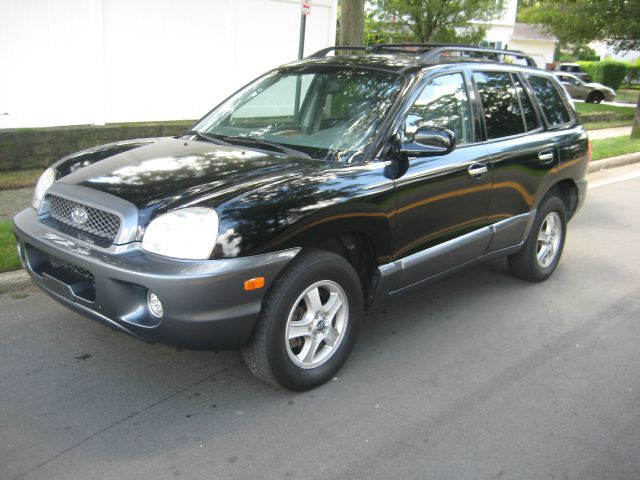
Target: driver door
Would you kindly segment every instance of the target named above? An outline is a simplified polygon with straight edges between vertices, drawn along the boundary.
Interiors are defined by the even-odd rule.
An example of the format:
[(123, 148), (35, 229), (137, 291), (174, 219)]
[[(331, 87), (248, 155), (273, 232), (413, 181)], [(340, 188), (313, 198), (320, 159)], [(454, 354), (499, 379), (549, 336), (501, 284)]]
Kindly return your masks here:
[(432, 126), (450, 129), (456, 134), (457, 148), (446, 155), (408, 158), (407, 172), (396, 180), (397, 202), (397, 217), (395, 241), (395, 259), (402, 259), (403, 269), (400, 288), (409, 286), (472, 260), (483, 254), (488, 246), (490, 235), (486, 229), (491, 187), (491, 173), (486, 146), (476, 142), (469, 85), (463, 72), (454, 72), (431, 78), (422, 89), (407, 113), (402, 127), (406, 138), (411, 138), (418, 127)]

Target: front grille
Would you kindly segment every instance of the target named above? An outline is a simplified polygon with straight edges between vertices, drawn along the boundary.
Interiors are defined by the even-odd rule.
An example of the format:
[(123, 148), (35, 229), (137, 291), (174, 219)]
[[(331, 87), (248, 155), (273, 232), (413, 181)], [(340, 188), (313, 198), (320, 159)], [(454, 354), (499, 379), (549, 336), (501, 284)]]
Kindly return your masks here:
[(52, 267), (56, 269), (64, 269), (68, 271), (73, 272), (93, 282), (95, 280), (94, 276), (90, 271), (78, 266), (64, 261), (56, 257), (50, 256), (49, 261)]
[[(74, 229), (94, 235), (113, 242), (120, 228), (120, 219), (117, 215), (69, 200), (68, 199), (52, 195), (49, 197), (50, 205), (50, 216), (57, 221)], [(73, 214), (76, 211), (75, 219)]]

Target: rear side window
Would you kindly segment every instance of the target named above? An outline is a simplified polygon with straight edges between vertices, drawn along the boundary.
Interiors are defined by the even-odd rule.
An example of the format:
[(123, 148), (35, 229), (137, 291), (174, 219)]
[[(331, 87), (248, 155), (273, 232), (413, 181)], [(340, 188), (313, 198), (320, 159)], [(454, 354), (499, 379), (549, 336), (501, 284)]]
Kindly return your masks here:
[(532, 104), (520, 80), (516, 75), (512, 75), (522, 110), (522, 116), (526, 126), (527, 131), (535, 130), (540, 126)]
[(478, 89), (483, 107), (488, 140), (525, 133), (525, 129), (519, 101), (509, 72), (474, 72), (473, 77)]
[(551, 79), (544, 77), (533, 75), (528, 75), (527, 79), (538, 100), (547, 120), (550, 125), (560, 125), (571, 121), (571, 116), (558, 90)]

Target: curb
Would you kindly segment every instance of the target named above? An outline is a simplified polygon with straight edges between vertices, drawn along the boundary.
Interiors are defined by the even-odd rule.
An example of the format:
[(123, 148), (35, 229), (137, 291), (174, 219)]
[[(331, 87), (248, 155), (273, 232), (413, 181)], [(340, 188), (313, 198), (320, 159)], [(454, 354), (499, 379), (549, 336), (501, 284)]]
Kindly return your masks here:
[(587, 173), (595, 172), (600, 170), (618, 167), (635, 163), (640, 163), (640, 152), (635, 152), (627, 154), (595, 161), (593, 161), (588, 165)]
[[(18, 271), (0, 273), (0, 294), (18, 291), (23, 289), (32, 284), (29, 275), (23, 270)], [(590, 173), (606, 169), (613, 168), (636, 163), (640, 163), (640, 152), (632, 153), (591, 162), (588, 167), (587, 173)]]
[(31, 285), (31, 280), (28, 274), (23, 270), (18, 270), (4, 273), (0, 273), (0, 294), (1, 294), (19, 291), (24, 289)]

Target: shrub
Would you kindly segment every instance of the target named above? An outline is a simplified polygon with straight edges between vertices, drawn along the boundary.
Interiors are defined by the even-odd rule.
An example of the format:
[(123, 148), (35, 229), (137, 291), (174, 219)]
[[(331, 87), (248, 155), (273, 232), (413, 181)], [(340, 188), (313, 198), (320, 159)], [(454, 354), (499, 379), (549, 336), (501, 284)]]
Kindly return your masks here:
[(581, 61), (577, 63), (580, 65), (581, 69), (585, 71), (589, 75), (591, 82), (598, 82), (599, 70), (599, 66), (601, 62), (587, 61)]
[(614, 89), (618, 89), (626, 77), (629, 67), (627, 63), (616, 61), (607, 60), (600, 63), (599, 70), (601, 74), (600, 82)]
[(598, 62), (578, 62), (582, 69), (587, 72), (592, 82), (597, 82), (602, 83), (614, 89), (618, 89), (625, 79), (629, 70), (629, 66), (627, 63), (613, 60), (606, 60)]

